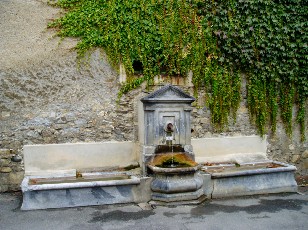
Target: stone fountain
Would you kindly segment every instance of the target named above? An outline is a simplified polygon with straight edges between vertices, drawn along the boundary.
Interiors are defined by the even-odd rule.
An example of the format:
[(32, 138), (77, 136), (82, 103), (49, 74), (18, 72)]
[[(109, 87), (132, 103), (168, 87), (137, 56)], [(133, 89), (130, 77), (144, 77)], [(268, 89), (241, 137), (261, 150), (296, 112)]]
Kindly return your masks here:
[[(23, 196), (22, 210), (57, 208), (124, 203), (142, 203), (149, 202), (160, 205), (197, 204), (208, 198), (287, 192), (297, 192), (297, 186), (294, 176), (297, 167), (280, 162), (271, 161), (266, 158), (258, 161), (249, 157), (249, 153), (236, 147), (246, 145), (250, 151), (253, 147), (251, 139), (260, 142), (261, 138), (250, 137), (214, 138), (191, 140), (191, 103), (196, 100), (176, 86), (166, 85), (141, 99), (143, 108), (139, 107), (139, 128), (140, 134), (141, 151), (135, 152), (137, 143), (129, 142), (75, 143), (24, 146), (23, 150), (25, 171), (25, 176), (21, 185)], [(209, 149), (213, 149), (214, 155), (219, 155), (219, 151), (229, 155), (232, 159), (239, 154), (249, 159), (242, 162), (219, 161), (211, 160)], [(262, 156), (266, 155), (266, 145), (264, 149), (262, 146)], [(132, 167), (138, 169), (130, 171)], [(205, 161), (202, 156), (206, 157)]]
[(204, 194), (202, 189), (203, 181), (199, 174), (199, 166), (194, 160), (194, 155), (191, 143), (191, 133), (190, 118), (192, 109), (191, 104), (195, 99), (178, 88), (171, 85), (167, 85), (141, 99), (144, 107), (144, 122), (145, 126), (144, 135), (145, 133), (142, 157), (143, 167), (144, 174), (152, 175), (154, 178), (151, 184), (152, 196), (153, 201), (159, 203), (170, 203), (174, 204), (193, 203), (198, 203), (204, 200)]

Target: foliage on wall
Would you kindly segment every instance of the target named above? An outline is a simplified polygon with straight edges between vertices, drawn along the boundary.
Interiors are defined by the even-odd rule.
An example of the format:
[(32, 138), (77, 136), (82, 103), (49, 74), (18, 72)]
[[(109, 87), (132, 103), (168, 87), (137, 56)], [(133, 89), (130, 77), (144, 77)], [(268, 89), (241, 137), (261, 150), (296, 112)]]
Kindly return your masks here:
[[(247, 80), (247, 98), (251, 119), (256, 125), (260, 134), (265, 134), (269, 125), (274, 133), (279, 109), (287, 133), (291, 135), (292, 131), (292, 107), (297, 104), (296, 119), (300, 126), (303, 140), (305, 129), (305, 103), (308, 97), (307, 58), (307, 30), (308, 6), (304, 0), (151, 0), (59, 0), (57, 5), (65, 9), (63, 16), (50, 23), (50, 27), (58, 28), (58, 35), (64, 37), (77, 37), (81, 39), (76, 48), (80, 56), (93, 47), (102, 47), (106, 52), (111, 62), (115, 66), (123, 63), (129, 77), (128, 82), (122, 87), (119, 96), (138, 86), (145, 81), (150, 85), (155, 75), (161, 74), (186, 76), (189, 71), (193, 71), (193, 83), (196, 89), (206, 88), (208, 102), (212, 115), (212, 121), (217, 129), (223, 129), (228, 123), (228, 119), (231, 115), (235, 116), (240, 100), (240, 94), (241, 82), (240, 73), (245, 73)], [(141, 63), (143, 75), (134, 74), (134, 63)]]

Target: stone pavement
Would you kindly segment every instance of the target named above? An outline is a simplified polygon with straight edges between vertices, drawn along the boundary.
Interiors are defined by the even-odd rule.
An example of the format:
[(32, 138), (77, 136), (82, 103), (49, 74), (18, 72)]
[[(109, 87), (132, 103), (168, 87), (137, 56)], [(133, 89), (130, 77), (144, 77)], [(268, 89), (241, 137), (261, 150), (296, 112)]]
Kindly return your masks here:
[(231, 230), (251, 229), (274, 230), (290, 229), (295, 230), (308, 229), (308, 187), (300, 188), (300, 193), (239, 197), (241, 198), (218, 199), (208, 200), (200, 205), (165, 207), (159, 206), (150, 210), (144, 210), (137, 205), (132, 204), (84, 207), (61, 209), (38, 210), (32, 211), (20, 211), (21, 199), (21, 193), (4, 193), (0, 194), (0, 230), (63, 230), (97, 230), (106, 229), (157, 230), (184, 230), (188, 229), (199, 230), (220, 230), (224, 229)]

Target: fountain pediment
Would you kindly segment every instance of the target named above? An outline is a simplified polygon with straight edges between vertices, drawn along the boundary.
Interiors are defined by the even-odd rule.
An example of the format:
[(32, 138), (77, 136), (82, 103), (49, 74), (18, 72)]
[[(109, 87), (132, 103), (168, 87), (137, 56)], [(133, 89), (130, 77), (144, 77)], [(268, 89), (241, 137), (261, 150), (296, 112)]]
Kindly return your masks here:
[(179, 88), (175, 86), (171, 85), (166, 85), (156, 91), (141, 99), (142, 102), (153, 102), (151, 103), (158, 102), (182, 102), (191, 103), (196, 100), (195, 99), (195, 98), (189, 95)]

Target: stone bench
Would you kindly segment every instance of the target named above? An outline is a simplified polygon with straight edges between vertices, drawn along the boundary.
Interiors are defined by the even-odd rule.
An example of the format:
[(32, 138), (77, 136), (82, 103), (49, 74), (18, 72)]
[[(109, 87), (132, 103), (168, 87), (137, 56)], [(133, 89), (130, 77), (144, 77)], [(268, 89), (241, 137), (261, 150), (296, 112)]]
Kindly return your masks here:
[(150, 182), (149, 178), (141, 178), (130, 173), (119, 170), (124, 167), (133, 165), (138, 166), (137, 156), (134, 142), (106, 142), (104, 143), (82, 143), (60, 144), (36, 145), (28, 145), (24, 147), (25, 176), (22, 183), (23, 199), (22, 210), (57, 208), (107, 204), (126, 203), (134, 203), (147, 202), (150, 198), (149, 184)]

